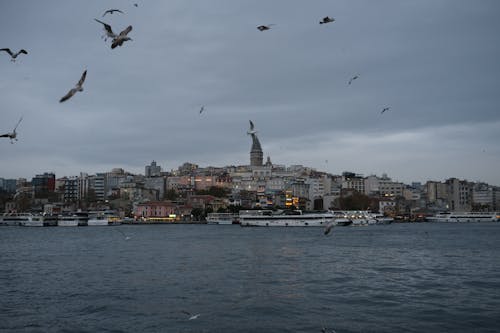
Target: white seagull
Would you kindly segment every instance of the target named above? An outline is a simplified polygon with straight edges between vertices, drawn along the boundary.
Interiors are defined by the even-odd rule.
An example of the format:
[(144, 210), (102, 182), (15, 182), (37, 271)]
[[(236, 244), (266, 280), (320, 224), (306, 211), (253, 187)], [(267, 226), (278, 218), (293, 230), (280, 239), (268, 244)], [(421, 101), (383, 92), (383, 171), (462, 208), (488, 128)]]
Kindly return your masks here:
[(23, 119), (22, 115), (20, 119), (18, 122), (11, 133), (7, 133), (2, 135), (0, 135), (0, 137), (6, 137), (10, 139), (12, 145), (15, 142), (13, 141), (18, 141), (17, 137), (17, 133), (16, 130), (18, 126)]
[(113, 39), (111, 47), (113, 49), (117, 46), (122, 46), (122, 45), (125, 41), (132, 40), (131, 38), (126, 35), (132, 30), (132, 26), (130, 24), (128, 27), (121, 32), (120, 33), (120, 34)]
[(122, 31), (117, 35), (114, 33), (110, 25), (97, 19), (94, 20), (102, 24), (103, 24), (105, 32), (105, 40), (107, 40), (107, 38), (112, 38), (112, 43), (111, 48), (113, 49), (117, 47), (118, 46), (122, 46), (122, 45), (125, 41), (132, 40), (131, 38), (126, 35), (132, 30), (132, 26), (130, 25)]
[(334, 224), (335, 223), (332, 222), (328, 223), (325, 227), (324, 231), (324, 235), (326, 235), (330, 233), (331, 229), (333, 229), (334, 225)]
[(323, 24), (324, 24), (332, 22), (336, 21), (335, 20), (334, 18), (331, 18), (327, 16), (325, 17), (318, 23)]
[(85, 80), (87, 72), (87, 70), (85, 70), (82, 75), (80, 79), (73, 89), (71, 89), (66, 95), (61, 98), (59, 102), (63, 102), (67, 100), (72, 97), (75, 93), (79, 91), (83, 91), (83, 84)]
[(121, 10), (117, 9), (108, 9), (110, 10), (106, 10), (102, 16), (103, 18), (107, 13), (112, 14), (115, 12), (118, 12), (124, 14)]
[(100, 37), (104, 38), (106, 42), (107, 40), (107, 38), (113, 38), (113, 40), (116, 36), (112, 30), (111, 26), (108, 24), (101, 21), (97, 19), (94, 20), (102, 24), (103, 24), (105, 32), (105, 35), (104, 35)]
[(255, 131), (254, 129), (254, 125), (252, 121), (250, 120), (249, 119), (250, 124), (250, 128), (248, 132), (247, 130), (247, 134), (250, 135), (257, 133), (256, 129)]
[(186, 311), (182, 310), (184, 311), (180, 311), (188, 315), (189, 316), (188, 320), (193, 320), (197, 319), (200, 315), (201, 314), (194, 314), (194, 315), (187, 311)]
[(11, 57), (11, 61), (14, 62), (19, 54), (28, 54), (26, 50), (22, 49), (17, 52), (18, 53), (14, 53), (9, 49), (11, 48), (2, 48), (0, 51), (4, 51), (8, 53)]

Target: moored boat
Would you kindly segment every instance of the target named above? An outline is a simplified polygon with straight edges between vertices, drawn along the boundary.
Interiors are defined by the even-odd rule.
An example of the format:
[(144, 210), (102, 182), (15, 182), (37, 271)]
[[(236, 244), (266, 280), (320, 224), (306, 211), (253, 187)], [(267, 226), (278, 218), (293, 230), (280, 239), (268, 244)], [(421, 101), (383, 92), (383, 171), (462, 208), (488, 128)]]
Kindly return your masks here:
[(429, 222), (491, 222), (500, 221), (500, 215), (496, 212), (442, 212), (432, 216), (425, 218)]
[(229, 213), (208, 213), (206, 218), (207, 224), (214, 224), (225, 225), (236, 224), (234, 223), (238, 220), (238, 216), (237, 214)]
[(58, 221), (58, 226), (87, 226), (88, 224), (88, 215), (85, 213), (74, 213), (76, 214), (68, 215), (63, 215), (59, 216)]
[(258, 226), (281, 227), (323, 227), (330, 223), (334, 223), (334, 215), (329, 212), (303, 212), (299, 210), (287, 211), (258, 210), (260, 211), (240, 211), (239, 217), (240, 225), (243, 226)]
[(4, 213), (0, 218), (0, 225), (11, 226), (19, 226), (23, 225), (26, 221), (29, 221), (32, 216), (32, 214), (26, 213)]
[(58, 224), (58, 220), (57, 216), (51, 215), (31, 215), (28, 219), (23, 221), (21, 224), (22, 226), (33, 227), (55, 226), (59, 225)]

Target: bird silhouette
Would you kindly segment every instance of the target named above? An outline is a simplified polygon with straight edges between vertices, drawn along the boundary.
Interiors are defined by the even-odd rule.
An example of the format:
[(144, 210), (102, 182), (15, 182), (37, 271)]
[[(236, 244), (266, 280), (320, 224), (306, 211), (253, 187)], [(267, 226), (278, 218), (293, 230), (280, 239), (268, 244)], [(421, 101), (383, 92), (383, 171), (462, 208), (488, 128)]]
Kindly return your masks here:
[(327, 16), (325, 17), (318, 23), (323, 24), (324, 24), (332, 22), (336, 21), (335, 20), (334, 18), (331, 18)]
[(390, 107), (386, 107), (382, 109), (381, 114), (382, 114), (390, 109)]
[(352, 81), (353, 81), (359, 78), (359, 75), (357, 75), (353, 76), (349, 81), (348, 84), (351, 85)]
[(75, 93), (79, 91), (83, 91), (83, 84), (85, 80), (87, 72), (87, 70), (85, 70), (82, 75), (80, 79), (73, 89), (71, 89), (66, 95), (61, 98), (59, 102), (61, 103), (67, 100), (72, 97)]
[(271, 29), (270, 27), (276, 24), (269, 24), (267, 25), (261, 25), (256, 28), (260, 31), (270, 30)]
[(28, 52), (26, 50), (22, 49), (17, 52), (18, 53), (14, 53), (9, 49), (11, 48), (2, 48), (0, 51), (4, 51), (8, 53), (11, 57), (11, 61), (14, 63), (18, 55), (22, 54), (26, 54), (27, 56)]
[(121, 10), (117, 9), (108, 9), (110, 10), (106, 10), (102, 16), (103, 18), (106, 14), (110, 13), (108, 14), (113, 14), (114, 12), (118, 12), (124, 14)]

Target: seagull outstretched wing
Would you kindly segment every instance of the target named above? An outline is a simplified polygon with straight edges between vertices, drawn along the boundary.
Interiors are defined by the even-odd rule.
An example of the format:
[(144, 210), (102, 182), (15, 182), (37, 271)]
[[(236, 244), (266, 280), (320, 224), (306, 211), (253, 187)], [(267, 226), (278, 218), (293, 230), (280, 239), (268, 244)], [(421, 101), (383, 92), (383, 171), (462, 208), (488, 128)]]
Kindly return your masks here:
[(80, 79), (74, 88), (73, 88), (64, 96), (60, 99), (60, 103), (65, 101), (72, 97), (76, 92), (84, 90), (83, 89), (83, 84), (85, 80), (87, 72), (87, 70), (85, 70), (82, 75)]
[(132, 26), (130, 24), (127, 28), (120, 32), (119, 36), (125, 36), (132, 30)]
[(15, 132), (17, 128), (23, 119), (23, 116), (21, 116), (21, 117), (15, 127), (14, 126), (13, 132)]
[(108, 9), (110, 10), (106, 10), (102, 16), (103, 18), (107, 13), (112, 14), (115, 12), (118, 12), (123, 14), (123, 12), (121, 10), (117, 9)]
[(116, 37), (116, 35), (112, 30), (111, 26), (108, 24), (97, 19), (94, 20), (102, 24), (103, 24), (107, 36), (112, 38)]
[(4, 51), (7, 52), (12, 58), (13, 54), (11, 50), (10, 49), (10, 48), (4, 48), (0, 49), (0, 51)]

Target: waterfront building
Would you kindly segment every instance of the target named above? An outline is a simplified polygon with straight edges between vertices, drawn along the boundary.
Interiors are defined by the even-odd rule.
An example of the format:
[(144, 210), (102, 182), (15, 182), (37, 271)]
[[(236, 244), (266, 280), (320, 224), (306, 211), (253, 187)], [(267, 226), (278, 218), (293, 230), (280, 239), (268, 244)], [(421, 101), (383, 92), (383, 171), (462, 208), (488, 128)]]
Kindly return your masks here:
[(451, 178), (444, 181), (447, 186), (448, 198), (448, 206), (451, 211), (472, 211), (472, 198), (473, 184), (465, 180), (460, 180), (456, 178)]
[(145, 177), (159, 177), (161, 174), (161, 167), (156, 164), (156, 161), (153, 160), (149, 166), (145, 166)]
[(55, 193), (55, 173), (43, 173), (45, 174), (37, 175), (32, 178), (31, 184), (33, 188), (34, 196), (36, 198), (47, 198), (49, 195), (49, 193)]
[(342, 189), (353, 189), (359, 192), (360, 193), (365, 193), (365, 185), (363, 176), (359, 174), (357, 174), (350, 172), (343, 172), (342, 175)]

